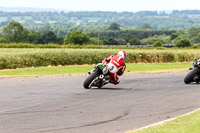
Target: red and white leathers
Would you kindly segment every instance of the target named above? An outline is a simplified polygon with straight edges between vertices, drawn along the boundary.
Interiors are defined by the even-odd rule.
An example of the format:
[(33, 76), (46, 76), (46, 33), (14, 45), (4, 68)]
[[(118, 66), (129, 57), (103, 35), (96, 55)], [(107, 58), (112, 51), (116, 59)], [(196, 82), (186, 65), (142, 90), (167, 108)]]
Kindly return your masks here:
[(118, 84), (119, 82), (118, 74), (119, 76), (123, 75), (124, 72), (126, 67), (125, 60), (120, 56), (116, 55), (112, 55), (108, 57), (103, 60), (103, 63), (107, 65), (109, 69), (109, 76), (110, 74), (112, 81), (111, 79), (111, 83)]

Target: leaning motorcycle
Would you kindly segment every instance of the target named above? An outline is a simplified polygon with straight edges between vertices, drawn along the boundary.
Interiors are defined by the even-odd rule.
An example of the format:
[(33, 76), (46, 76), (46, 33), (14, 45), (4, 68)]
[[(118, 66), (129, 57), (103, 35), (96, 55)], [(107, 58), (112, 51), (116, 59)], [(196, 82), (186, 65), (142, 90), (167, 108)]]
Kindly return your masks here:
[(110, 66), (102, 63), (99, 63), (93, 70), (88, 73), (89, 75), (84, 82), (83, 85), (85, 89), (90, 89), (92, 87), (96, 87), (100, 88), (105, 85), (109, 83), (109, 81), (111, 78), (109, 74), (109, 70), (112, 70), (114, 66)]
[(200, 81), (200, 59), (195, 59), (193, 63), (193, 66), (188, 70), (190, 70), (186, 76), (184, 80), (185, 84), (191, 84), (189, 83), (194, 82), (199, 83)]

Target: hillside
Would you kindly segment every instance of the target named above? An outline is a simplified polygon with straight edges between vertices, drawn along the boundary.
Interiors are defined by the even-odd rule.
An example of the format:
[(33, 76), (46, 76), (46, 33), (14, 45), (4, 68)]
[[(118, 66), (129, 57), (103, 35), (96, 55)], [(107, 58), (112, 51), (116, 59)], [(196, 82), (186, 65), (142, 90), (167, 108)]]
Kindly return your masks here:
[[(153, 29), (175, 29), (192, 27), (196, 27), (200, 26), (200, 10), (188, 10), (176, 11), (178, 10), (170, 11), (151, 11), (129, 12), (115, 12), (93, 11), (66, 12), (62, 11), (48, 10), (43, 11), (37, 10), (37, 12), (33, 11), (26, 11), (24, 8), (24, 11), (18, 12), (6, 12), (5, 8), (0, 8), (0, 27), (2, 27), (6, 25), (11, 21), (13, 20), (17, 21), (21, 23), (25, 26), (38, 26), (46, 24), (65, 26), (67, 25), (74, 26), (96, 26), (109, 25), (114, 22), (126, 27), (139, 27), (143, 25), (144, 23), (148, 23)], [(12, 11), (18, 11), (16, 10), (12, 9), (14, 10)]]

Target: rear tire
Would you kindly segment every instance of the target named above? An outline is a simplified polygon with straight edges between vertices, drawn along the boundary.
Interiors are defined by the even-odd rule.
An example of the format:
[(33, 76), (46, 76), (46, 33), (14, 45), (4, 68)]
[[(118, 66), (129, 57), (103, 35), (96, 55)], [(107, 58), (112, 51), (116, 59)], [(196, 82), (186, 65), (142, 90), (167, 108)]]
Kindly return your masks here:
[(191, 70), (186, 76), (184, 80), (185, 84), (190, 84), (191, 82), (195, 82), (194, 79), (193, 79), (196, 74), (200, 72), (198, 68), (195, 68)]
[(91, 88), (91, 84), (95, 78), (99, 76), (100, 74), (98, 70), (96, 70), (96, 71), (92, 73), (92, 74), (87, 77), (83, 84), (84, 88), (86, 89), (90, 89)]

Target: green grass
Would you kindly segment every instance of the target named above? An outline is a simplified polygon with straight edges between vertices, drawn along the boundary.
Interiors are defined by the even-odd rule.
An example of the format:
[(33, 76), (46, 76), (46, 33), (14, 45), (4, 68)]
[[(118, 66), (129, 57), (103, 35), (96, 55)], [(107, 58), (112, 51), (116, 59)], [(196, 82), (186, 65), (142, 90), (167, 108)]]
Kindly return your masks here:
[(179, 69), (188, 68), (193, 64), (189, 63), (147, 63), (145, 64), (141, 63), (143, 64), (137, 63), (128, 63), (127, 65), (126, 72), (142, 72), (153, 71), (168, 70), (177, 69), (177, 70)]
[(136, 131), (128, 132), (131, 133), (199, 133), (200, 131), (200, 110), (199, 110), (195, 112), (189, 115), (188, 115), (181, 117), (178, 118), (172, 121), (167, 122), (163, 124), (159, 125), (144, 129)]
[[(18, 69), (2, 70), (0, 72), (0, 76), (13, 76), (11, 75), (20, 76), (27, 76), (36, 75), (40, 76), (45, 75), (61, 75), (80, 74), (87, 74), (87, 72), (94, 68), (95, 65), (74, 65), (70, 66), (60, 66), (54, 67), (56, 66), (51, 67), (47, 67), (31, 68)], [(139, 64), (133, 63), (128, 63), (127, 66), (125, 73), (138, 72), (150, 72), (154, 71), (171, 70), (177, 70), (185, 68), (189, 68), (191, 65), (191, 63), (151, 63), (143, 64), (137, 63)]]

